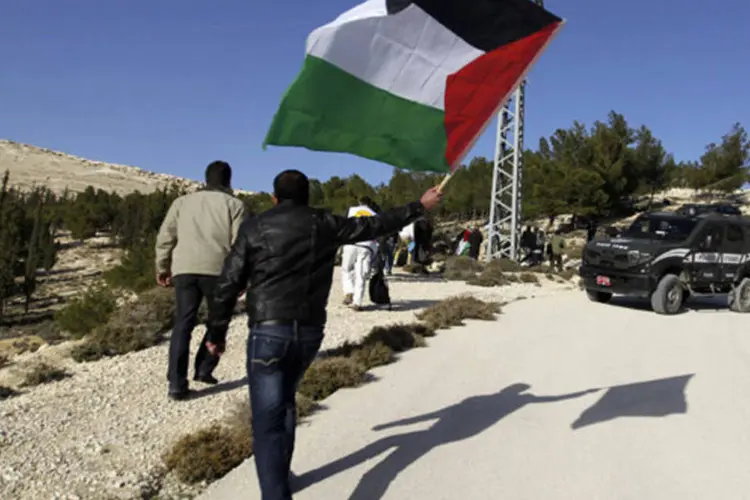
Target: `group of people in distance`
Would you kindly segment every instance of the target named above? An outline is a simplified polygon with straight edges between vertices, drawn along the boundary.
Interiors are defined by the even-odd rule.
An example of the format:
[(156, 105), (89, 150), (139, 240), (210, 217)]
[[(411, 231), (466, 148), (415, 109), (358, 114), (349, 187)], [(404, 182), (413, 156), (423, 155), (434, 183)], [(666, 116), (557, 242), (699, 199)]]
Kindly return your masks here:
[(290, 470), (295, 438), (296, 414), (295, 394), (299, 382), (321, 347), (326, 323), (326, 311), (338, 248), (344, 246), (344, 283), (354, 306), (361, 305), (363, 278), (368, 265), (372, 243), (397, 233), (403, 228), (421, 219), (439, 204), (442, 196), (437, 188), (428, 189), (420, 199), (387, 211), (377, 210), (365, 203), (353, 208), (355, 215), (367, 205), (368, 216), (339, 216), (309, 206), (309, 180), (302, 172), (287, 169), (276, 176), (273, 183), (274, 208), (260, 214), (246, 214), (243, 203), (233, 196), (231, 189), (231, 166), (218, 160), (206, 167), (206, 188), (177, 199), (171, 206), (159, 232), (156, 243), (156, 282), (163, 287), (174, 287), (176, 304), (175, 324), (170, 343), (168, 367), (169, 397), (177, 401), (190, 396), (188, 377), (190, 340), (201, 301), (206, 298), (209, 314), (206, 331), (195, 358), (194, 380), (210, 384), (219, 383), (213, 374), (226, 347), (229, 324), (239, 297), (244, 290), (249, 327), (247, 342), (247, 368), (252, 416), (255, 463), (263, 500), (291, 500)]
[(563, 255), (565, 248), (565, 242), (560, 229), (554, 231), (548, 240), (545, 232), (536, 227), (527, 227), (521, 235), (520, 244), (523, 255), (521, 262), (522, 265), (527, 265), (532, 267), (541, 265), (547, 258), (551, 268), (561, 271), (563, 266)]
[(454, 242), (454, 252), (456, 256), (467, 256), (475, 261), (479, 258), (480, 250), (484, 237), (479, 226), (477, 226), (472, 229), (466, 229), (457, 236)]

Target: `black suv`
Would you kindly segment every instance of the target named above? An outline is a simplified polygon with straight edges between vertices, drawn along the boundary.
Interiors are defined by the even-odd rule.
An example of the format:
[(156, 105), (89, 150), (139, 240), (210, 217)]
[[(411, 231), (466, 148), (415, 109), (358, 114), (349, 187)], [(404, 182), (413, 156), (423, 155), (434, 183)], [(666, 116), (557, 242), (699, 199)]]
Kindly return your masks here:
[(719, 213), (727, 215), (741, 215), (741, 212), (739, 208), (735, 206), (727, 204), (684, 204), (675, 212), (679, 215), (694, 216), (710, 213)]
[(724, 215), (714, 212), (690, 217), (673, 213), (649, 213), (639, 216), (623, 234), (616, 238), (589, 242), (584, 250), (580, 272), (589, 299), (599, 302), (608, 302), (614, 294), (618, 294), (650, 298), (653, 311), (662, 314), (677, 314), (689, 295), (709, 295), (729, 293), (729, 308), (738, 312), (750, 312), (750, 220), (742, 217)]

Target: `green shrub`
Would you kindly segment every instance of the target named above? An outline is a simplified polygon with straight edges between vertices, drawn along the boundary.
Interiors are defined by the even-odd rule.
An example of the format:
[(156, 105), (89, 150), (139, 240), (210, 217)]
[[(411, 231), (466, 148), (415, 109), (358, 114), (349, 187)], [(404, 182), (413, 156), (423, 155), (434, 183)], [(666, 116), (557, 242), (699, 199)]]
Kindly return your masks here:
[(463, 320), (467, 319), (494, 320), (496, 315), (500, 313), (501, 309), (499, 304), (492, 302), (486, 302), (467, 295), (462, 296), (451, 297), (429, 307), (417, 315), (418, 319), (424, 322), (431, 330), (445, 329), (455, 326), (463, 325)]
[(323, 400), (341, 388), (358, 386), (365, 380), (366, 368), (352, 359), (343, 357), (330, 357), (313, 361), (299, 385), (299, 393), (315, 401)]
[(153, 245), (150, 242), (127, 251), (123, 257), (120, 264), (109, 270), (104, 273), (104, 279), (112, 288), (122, 288), (139, 293), (145, 291), (154, 286), (155, 282), (155, 276), (154, 265), (155, 253)]
[(116, 308), (116, 298), (114, 294), (107, 286), (92, 286), (82, 296), (74, 299), (65, 307), (55, 314), (55, 320), (62, 329), (70, 334), (75, 338), (80, 338), (92, 331), (97, 327), (106, 323)]
[(448, 280), (455, 281), (463, 281), (473, 279), (482, 271), (483, 267), (478, 261), (465, 256), (451, 256), (445, 262), (445, 269), (443, 273), (443, 277)]
[(35, 365), (25, 374), (24, 379), (21, 385), (24, 387), (30, 387), (62, 380), (71, 376), (65, 369), (59, 368), (42, 362)]
[(72, 357), (78, 362), (99, 360), (103, 357), (120, 355), (149, 348), (161, 342), (165, 333), (172, 327), (174, 314), (174, 302), (173, 293), (170, 289), (154, 288), (141, 294), (136, 302), (117, 311), (110, 319), (108, 323), (95, 329), (86, 339), (84, 343), (74, 348), (71, 353)]

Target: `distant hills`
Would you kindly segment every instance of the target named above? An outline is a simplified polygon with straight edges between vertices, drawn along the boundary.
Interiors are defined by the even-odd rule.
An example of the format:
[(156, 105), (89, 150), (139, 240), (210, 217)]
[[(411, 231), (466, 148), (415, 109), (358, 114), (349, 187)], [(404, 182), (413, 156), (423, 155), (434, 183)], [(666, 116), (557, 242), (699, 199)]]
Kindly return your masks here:
[[(166, 174), (150, 172), (137, 167), (95, 161), (48, 149), (7, 140), (0, 140), (0, 177), (7, 169), (10, 173), (11, 185), (25, 189), (35, 186), (45, 186), (59, 195), (67, 189), (72, 192), (81, 192), (88, 186), (123, 195), (136, 191), (148, 193), (173, 183), (177, 184), (189, 190), (196, 189), (202, 185), (199, 181)], [(238, 193), (252, 194), (246, 191), (237, 190)]]

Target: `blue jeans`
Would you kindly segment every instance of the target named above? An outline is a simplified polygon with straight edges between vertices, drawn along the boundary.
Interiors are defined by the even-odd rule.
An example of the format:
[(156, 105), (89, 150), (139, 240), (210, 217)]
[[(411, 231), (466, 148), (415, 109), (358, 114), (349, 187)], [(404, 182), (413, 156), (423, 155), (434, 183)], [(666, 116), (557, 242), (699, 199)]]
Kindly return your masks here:
[(300, 380), (318, 352), (323, 338), (323, 327), (305, 326), (291, 323), (287, 325), (261, 324), (252, 326), (247, 348), (247, 367), (251, 403), (255, 462), (263, 500), (292, 500), (289, 480), (291, 463), (295, 440), (296, 416), (295, 394)]

